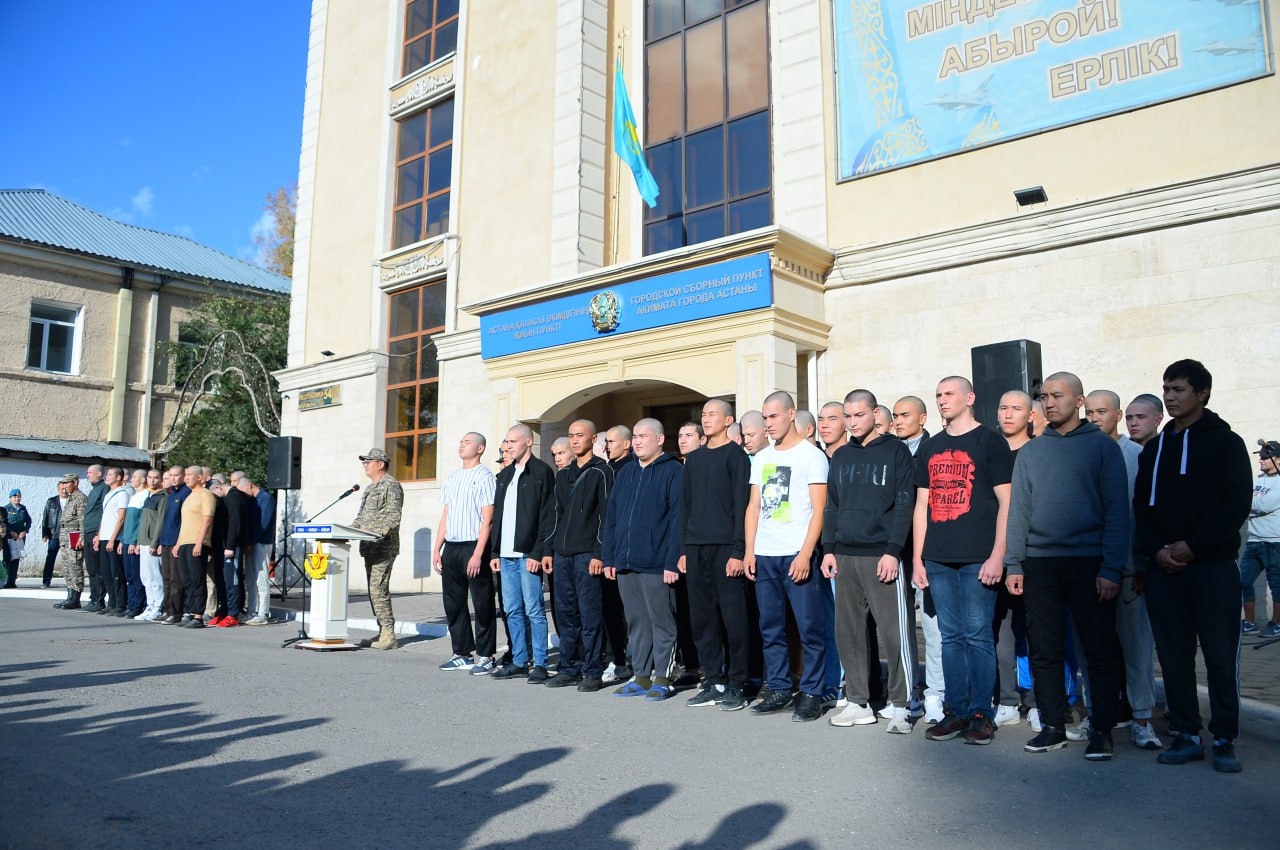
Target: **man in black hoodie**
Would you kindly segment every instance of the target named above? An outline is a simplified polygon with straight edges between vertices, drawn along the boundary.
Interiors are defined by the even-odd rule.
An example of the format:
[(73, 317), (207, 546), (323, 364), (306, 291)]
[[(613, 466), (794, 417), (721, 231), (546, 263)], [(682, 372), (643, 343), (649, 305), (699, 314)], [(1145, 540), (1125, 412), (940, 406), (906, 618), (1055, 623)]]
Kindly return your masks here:
[(1204, 759), (1194, 655), (1199, 642), (1207, 671), (1214, 768), (1225, 773), (1242, 770), (1232, 743), (1239, 733), (1239, 576), (1236, 560), (1241, 547), (1240, 533), (1251, 508), (1252, 468), (1246, 446), (1225, 421), (1206, 408), (1212, 388), (1212, 376), (1198, 360), (1181, 360), (1170, 365), (1163, 374), (1164, 403), (1171, 420), (1156, 438), (1146, 444), (1140, 457), (1134, 496), (1136, 593), (1146, 592), (1148, 611), (1164, 681), (1173, 742), (1157, 759), (1168, 765)]
[[(866, 390), (854, 390), (845, 397), (844, 412), (850, 440), (831, 457), (822, 536), (824, 576), (836, 579), (836, 642), (845, 670), (859, 671), (868, 667), (868, 643), (864, 626), (869, 612), (882, 631), (887, 649), (889, 733), (910, 734), (912, 727), (907, 719), (907, 705), (913, 689), (913, 670), (908, 669), (911, 653), (905, 642), (915, 636), (906, 632), (907, 602), (900, 574), (900, 558), (911, 524), (914, 505), (914, 465), (907, 444), (894, 435), (878, 433), (875, 427), (876, 396)], [(828, 722), (837, 727), (876, 724), (876, 712), (868, 705), (870, 693), (865, 677), (849, 674), (844, 682), (848, 705)]]
[(555, 524), (545, 542), (543, 570), (552, 574), (555, 585), (556, 620), (560, 639), (560, 660), (557, 675), (545, 682), (548, 687), (565, 687), (576, 684), (580, 692), (594, 692), (603, 687), (601, 590), (602, 572), (601, 550), (603, 525), (608, 496), (614, 482), (614, 472), (606, 461), (592, 453), (597, 427), (588, 420), (576, 420), (567, 430), (574, 461), (557, 473), (554, 484), (555, 504)]

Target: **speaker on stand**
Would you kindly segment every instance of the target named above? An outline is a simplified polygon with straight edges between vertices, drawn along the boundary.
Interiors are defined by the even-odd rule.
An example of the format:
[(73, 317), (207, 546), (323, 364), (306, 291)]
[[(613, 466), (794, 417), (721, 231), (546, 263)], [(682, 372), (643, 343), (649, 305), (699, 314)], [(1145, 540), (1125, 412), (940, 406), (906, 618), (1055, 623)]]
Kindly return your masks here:
[(1036, 399), (1040, 393), (1043, 380), (1040, 343), (1031, 340), (1021, 339), (975, 347), (971, 349), (972, 381), (976, 398), (974, 414), (978, 421), (998, 430), (998, 409), (1001, 396), (1011, 390), (1021, 390)]

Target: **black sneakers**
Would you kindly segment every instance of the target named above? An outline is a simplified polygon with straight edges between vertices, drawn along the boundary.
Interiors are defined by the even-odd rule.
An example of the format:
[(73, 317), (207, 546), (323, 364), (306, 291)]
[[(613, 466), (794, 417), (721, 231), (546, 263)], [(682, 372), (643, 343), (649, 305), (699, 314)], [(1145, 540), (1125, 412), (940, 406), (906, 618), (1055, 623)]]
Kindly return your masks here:
[(1192, 761), (1202, 761), (1205, 757), (1201, 742), (1195, 737), (1182, 733), (1177, 733), (1168, 748), (1159, 754), (1156, 760), (1160, 763), (1174, 765), (1182, 765)]
[(528, 674), (527, 683), (532, 684), (545, 684), (550, 677), (546, 667), (542, 665), (534, 665), (530, 670)]
[(583, 677), (576, 687), (579, 692), (595, 692), (601, 690), (604, 686), (602, 679), (598, 677)]
[(1065, 747), (1067, 738), (1064, 730), (1052, 726), (1044, 725), (1039, 733), (1038, 733), (1024, 745), (1024, 751), (1034, 753), (1040, 753)]
[(1113, 756), (1113, 742), (1111, 732), (1094, 729), (1089, 733), (1089, 741), (1085, 753), (1085, 758), (1091, 761), (1104, 761), (1111, 760)]
[(993, 739), (995, 727), (991, 718), (984, 714), (976, 714), (969, 722), (968, 728), (963, 732), (963, 740), (965, 744), (980, 745), (989, 745)]
[(970, 725), (969, 720), (948, 713), (944, 716), (943, 720), (928, 729), (925, 734), (926, 740), (941, 741), (950, 740), (962, 734)]
[(782, 710), (792, 705), (793, 699), (792, 694), (785, 692), (776, 692), (770, 691), (767, 696), (759, 701), (749, 709), (753, 715), (763, 715)]
[(792, 721), (803, 722), (810, 722), (820, 718), (823, 710), (823, 700), (819, 697), (811, 694), (801, 693), (795, 702), (795, 706), (792, 717)]
[(737, 711), (746, 708), (747, 704), (743, 691), (739, 688), (732, 687), (728, 687), (720, 697), (718, 703), (720, 711)]
[(712, 706), (718, 703), (725, 691), (717, 689), (715, 685), (708, 683), (703, 686), (698, 692), (685, 703), (690, 707), (697, 707)]
[(559, 688), (575, 686), (579, 683), (581, 677), (566, 673), (558, 673), (545, 682), (545, 686), (552, 688)]
[(491, 678), (496, 679), (527, 678), (529, 675), (529, 670), (527, 666), (520, 666), (513, 663), (509, 663), (498, 668), (490, 674)]
[(1221, 738), (1215, 740), (1212, 746), (1213, 760), (1213, 767), (1216, 771), (1228, 773), (1238, 773), (1242, 771), (1242, 766), (1235, 753), (1233, 740)]

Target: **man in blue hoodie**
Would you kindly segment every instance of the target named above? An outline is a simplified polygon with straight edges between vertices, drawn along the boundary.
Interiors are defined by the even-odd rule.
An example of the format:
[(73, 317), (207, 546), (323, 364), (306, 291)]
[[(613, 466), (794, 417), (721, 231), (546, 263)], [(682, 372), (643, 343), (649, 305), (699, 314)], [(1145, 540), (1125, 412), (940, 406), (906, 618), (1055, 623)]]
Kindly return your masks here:
[(1233, 773), (1242, 770), (1233, 743), (1239, 732), (1240, 577), (1236, 562), (1241, 546), (1241, 530), (1250, 514), (1252, 490), (1252, 467), (1245, 444), (1229, 425), (1206, 407), (1213, 386), (1210, 372), (1197, 360), (1181, 360), (1170, 365), (1163, 374), (1164, 403), (1171, 421), (1141, 453), (1134, 497), (1135, 537), (1134, 592), (1147, 594), (1147, 606), (1164, 681), (1173, 742), (1157, 758), (1162, 763), (1179, 765), (1204, 758), (1195, 666), (1196, 649), (1199, 644), (1206, 668), (1211, 718), (1208, 727), (1213, 736), (1213, 765), (1216, 770)]
[(676, 607), (672, 585), (679, 579), (681, 500), (684, 468), (674, 453), (663, 453), (664, 430), (660, 422), (649, 418), (638, 421), (632, 431), (631, 446), (636, 460), (621, 467), (607, 503), (602, 550), (605, 580), (616, 580), (625, 613), (634, 677), (613, 693), (618, 696), (643, 696), (648, 700), (661, 701), (675, 693), (671, 680), (677, 641)]
[(1062, 673), (1067, 609), (1084, 650), (1093, 702), (1086, 758), (1095, 762), (1113, 758), (1112, 730), (1119, 718), (1119, 697), (1124, 681), (1116, 624), (1115, 602), (1128, 558), (1130, 540), (1127, 473), (1122, 452), (1114, 440), (1078, 415), (1086, 399), (1080, 379), (1070, 372), (1057, 372), (1044, 380), (1042, 402), (1049, 428), (1021, 448), (1014, 468), (1006, 537), (1006, 586), (1013, 596), (1024, 596), (1030, 659), (1037, 705), (1041, 713), (1042, 728), (1023, 748), (1029, 752), (1044, 752), (1065, 747), (1068, 704)]

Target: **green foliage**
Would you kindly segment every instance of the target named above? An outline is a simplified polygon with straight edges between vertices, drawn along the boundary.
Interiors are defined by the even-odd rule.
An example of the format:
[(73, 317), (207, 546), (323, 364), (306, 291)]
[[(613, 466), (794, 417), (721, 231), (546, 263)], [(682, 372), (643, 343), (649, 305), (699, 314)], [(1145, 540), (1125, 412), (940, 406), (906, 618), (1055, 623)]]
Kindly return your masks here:
[[(266, 480), (267, 438), (256, 425), (251, 395), (238, 375), (226, 374), (208, 379), (208, 391), (186, 423), (181, 439), (166, 456), (166, 464), (205, 465), (224, 472), (242, 468), (256, 483)], [(239, 298), (212, 296), (200, 302), (188, 321), (182, 324), (179, 342), (162, 340), (157, 347), (174, 365), (174, 373), (185, 378), (223, 330), (240, 333), (248, 351), (259, 359), (268, 374), (286, 366), (289, 305), (287, 297)], [(251, 359), (236, 357), (236, 345), (228, 346), (223, 366), (240, 365), (256, 391), (260, 407), (280, 406), (274, 380), (261, 381)], [(218, 347), (227, 344), (219, 341), (213, 352), (219, 354)]]

